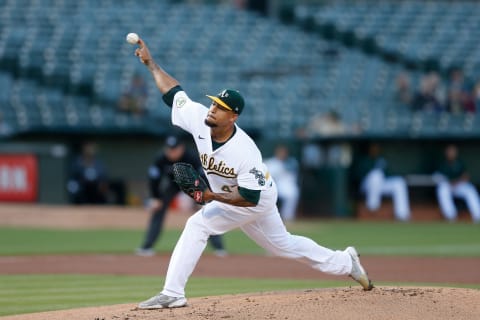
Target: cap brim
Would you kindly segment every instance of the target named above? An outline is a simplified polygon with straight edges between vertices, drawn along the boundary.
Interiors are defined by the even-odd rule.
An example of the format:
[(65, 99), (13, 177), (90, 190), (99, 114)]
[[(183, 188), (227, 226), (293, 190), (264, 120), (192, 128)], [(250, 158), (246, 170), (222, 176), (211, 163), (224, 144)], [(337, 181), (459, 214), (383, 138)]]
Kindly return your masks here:
[(215, 96), (205, 95), (209, 98), (214, 101), (218, 104), (222, 106), (223, 107), (228, 110), (233, 111), (233, 109), (226, 104), (222, 100)]

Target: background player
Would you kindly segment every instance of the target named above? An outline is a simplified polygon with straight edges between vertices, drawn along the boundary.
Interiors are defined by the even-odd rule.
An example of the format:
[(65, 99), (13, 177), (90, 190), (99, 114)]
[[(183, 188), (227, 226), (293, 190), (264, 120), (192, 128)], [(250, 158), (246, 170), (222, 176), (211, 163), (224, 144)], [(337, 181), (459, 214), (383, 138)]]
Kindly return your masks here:
[[(157, 156), (148, 173), (149, 187), (151, 198), (149, 202), (149, 209), (151, 216), (142, 246), (136, 250), (136, 254), (142, 256), (152, 256), (155, 254), (153, 247), (159, 236), (162, 230), (166, 212), (175, 197), (179, 194), (180, 190), (178, 186), (173, 180), (172, 167), (175, 162), (184, 162), (192, 164), (198, 171), (203, 172), (201, 164), (197, 155), (186, 150), (185, 142), (178, 135), (169, 135), (165, 141), (165, 146), (159, 156)], [(212, 235), (209, 240), (217, 256), (225, 256), (226, 254), (220, 235)]]
[(185, 290), (186, 283), (206, 246), (207, 238), (213, 234), (222, 234), (238, 227), (259, 245), (275, 255), (299, 260), (320, 271), (337, 275), (349, 275), (361, 284), (365, 290), (371, 290), (373, 286), (361, 264), (355, 248), (349, 247), (343, 251), (334, 251), (319, 245), (309, 238), (293, 235), (286, 230), (276, 206), (277, 194), (276, 186), (262, 161), (261, 153), (251, 138), (235, 123), (244, 108), (244, 98), (235, 90), (224, 90), (216, 96), (208, 96), (212, 101), (210, 109), (189, 99), (177, 81), (155, 63), (145, 43), (140, 39), (135, 54), (149, 69), (166, 104), (172, 108), (172, 123), (191, 133), (196, 144), (211, 190), (206, 189), (201, 200), (208, 202), (204, 207), (189, 218), (172, 254), (167, 273), (164, 287), (161, 293), (139, 304), (139, 308), (147, 309), (181, 307), (186, 305)]
[(470, 211), (473, 222), (480, 223), (480, 199), (477, 191), (475, 187), (469, 180), (469, 175), (467, 171), (465, 163), (458, 157), (458, 147), (454, 144), (450, 144), (445, 147), (443, 160), (440, 164), (434, 176), (437, 182), (437, 197), (440, 205), (441, 211), (445, 218), (450, 221), (456, 221), (458, 212), (453, 199), (456, 198), (463, 199), (467, 205), (469, 211)]
[(279, 207), (280, 214), (284, 221), (291, 221), (295, 219), (296, 215), (296, 211), (299, 199), (300, 188), (298, 183), (299, 175), (299, 165), (297, 159), (292, 156), (290, 156), (288, 147), (283, 144), (278, 144), (275, 149), (274, 156), (264, 161), (277, 186), (278, 191)]
[(365, 194), (367, 208), (371, 211), (375, 211), (380, 208), (382, 197), (387, 196), (391, 197), (393, 201), (394, 211), (395, 218), (400, 221), (408, 221), (411, 217), (410, 203), (407, 185), (405, 179), (401, 176), (393, 176), (388, 174), (388, 163), (386, 159), (382, 154), (381, 148), (378, 143), (369, 143), (367, 154), (362, 157), (355, 166), (356, 176), (360, 183), (360, 191)]

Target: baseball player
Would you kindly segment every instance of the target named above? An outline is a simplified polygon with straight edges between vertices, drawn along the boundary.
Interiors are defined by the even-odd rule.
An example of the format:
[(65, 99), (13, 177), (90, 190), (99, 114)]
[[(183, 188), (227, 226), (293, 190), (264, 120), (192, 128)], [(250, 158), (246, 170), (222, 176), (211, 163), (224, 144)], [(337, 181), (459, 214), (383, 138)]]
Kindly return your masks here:
[(360, 262), (359, 257), (354, 247), (349, 247), (342, 251), (334, 251), (319, 245), (309, 238), (293, 235), (287, 231), (276, 206), (277, 192), (275, 184), (262, 160), (262, 155), (252, 139), (235, 123), (244, 108), (244, 99), (236, 90), (226, 89), (215, 96), (206, 96), (212, 101), (209, 108), (190, 99), (177, 80), (156, 64), (143, 40), (139, 39), (135, 54), (151, 73), (165, 103), (172, 108), (172, 123), (184, 129), (192, 135), (198, 151), (202, 165), (210, 186), (200, 196), (194, 195), (198, 202), (207, 204), (189, 218), (172, 254), (163, 290), (157, 295), (139, 304), (139, 309), (151, 309), (181, 307), (186, 306), (185, 287), (187, 282), (205, 248), (209, 235), (222, 234), (238, 227), (260, 246), (275, 255), (299, 260), (322, 272), (338, 275), (349, 275), (366, 290), (371, 290), (373, 286)]
[(443, 161), (434, 175), (434, 178), (437, 183), (437, 197), (440, 205), (441, 211), (445, 218), (450, 221), (455, 221), (457, 218), (457, 209), (453, 200), (455, 198), (463, 199), (466, 203), (471, 215), (473, 222), (480, 223), (480, 197), (474, 185), (469, 180), (469, 176), (464, 163), (458, 156), (458, 147), (454, 144), (450, 144), (445, 147)]
[[(165, 146), (160, 155), (156, 157), (154, 162), (150, 167), (148, 171), (148, 179), (151, 198), (149, 202), (149, 209), (152, 213), (142, 246), (136, 250), (136, 254), (140, 256), (153, 256), (155, 253), (153, 247), (159, 236), (162, 230), (165, 215), (169, 206), (174, 199), (180, 192), (178, 185), (173, 180), (172, 168), (174, 163), (178, 162), (191, 163), (197, 170), (202, 170), (201, 164), (196, 154), (187, 150), (185, 143), (181, 138), (175, 135), (168, 135), (165, 141)], [(211, 235), (209, 241), (214, 250), (215, 255), (220, 256), (225, 256), (226, 252), (220, 235)]]
[(379, 209), (381, 202), (383, 196), (389, 196), (393, 199), (394, 213), (395, 218), (400, 221), (409, 221), (411, 217), (407, 184), (404, 178), (400, 176), (393, 176), (387, 175), (387, 160), (382, 156), (380, 146), (376, 143), (371, 143), (368, 147), (368, 154), (362, 158), (357, 166), (357, 174), (361, 182), (360, 189), (365, 195), (367, 208), (371, 211), (375, 211)]

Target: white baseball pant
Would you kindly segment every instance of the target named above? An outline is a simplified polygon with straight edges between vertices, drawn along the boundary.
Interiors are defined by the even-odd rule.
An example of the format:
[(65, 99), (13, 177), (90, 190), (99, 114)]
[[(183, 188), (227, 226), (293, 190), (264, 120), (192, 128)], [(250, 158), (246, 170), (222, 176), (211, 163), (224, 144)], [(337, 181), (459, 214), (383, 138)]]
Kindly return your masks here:
[(410, 218), (410, 209), (407, 185), (404, 178), (399, 176), (391, 177), (386, 177), (381, 169), (375, 169), (370, 171), (364, 179), (361, 186), (362, 190), (366, 195), (366, 205), (369, 210), (374, 211), (380, 207), (382, 196), (391, 196), (393, 200), (395, 219), (402, 221), (408, 221)]
[(457, 209), (454, 204), (453, 197), (463, 199), (466, 203), (474, 222), (480, 222), (480, 202), (478, 193), (474, 185), (468, 182), (461, 182), (454, 185), (451, 184), (447, 181), (438, 182), (437, 189), (437, 196), (442, 213), (447, 220), (452, 221), (457, 218)]
[(349, 275), (352, 268), (351, 256), (345, 251), (334, 251), (319, 245), (309, 238), (290, 234), (283, 223), (276, 207), (269, 212), (263, 213), (250, 213), (242, 207), (239, 211), (235, 207), (212, 201), (189, 218), (172, 254), (167, 273), (164, 288), (162, 293), (174, 297), (183, 297), (185, 293), (185, 286), (201, 255), (206, 246), (209, 236), (213, 234), (222, 234), (238, 227), (260, 246), (275, 255), (298, 260), (308, 264), (313, 268), (329, 274), (340, 275)]

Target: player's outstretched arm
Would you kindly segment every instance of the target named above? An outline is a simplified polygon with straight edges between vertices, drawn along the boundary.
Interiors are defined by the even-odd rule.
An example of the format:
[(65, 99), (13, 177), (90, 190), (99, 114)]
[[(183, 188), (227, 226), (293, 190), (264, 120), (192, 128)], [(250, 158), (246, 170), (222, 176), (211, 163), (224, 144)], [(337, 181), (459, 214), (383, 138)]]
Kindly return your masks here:
[(171, 89), (180, 83), (159, 66), (155, 62), (151, 55), (149, 50), (147, 46), (143, 40), (139, 38), (138, 43), (137, 43), (139, 47), (135, 50), (135, 54), (140, 60), (144, 64), (145, 64), (152, 74), (158, 88), (162, 94), (166, 93)]
[(239, 193), (238, 188), (231, 188), (231, 192), (225, 193), (215, 193), (210, 190), (207, 190), (204, 192), (203, 199), (206, 203), (213, 200), (236, 206), (243, 207), (251, 207), (256, 206), (256, 204), (246, 199)]

